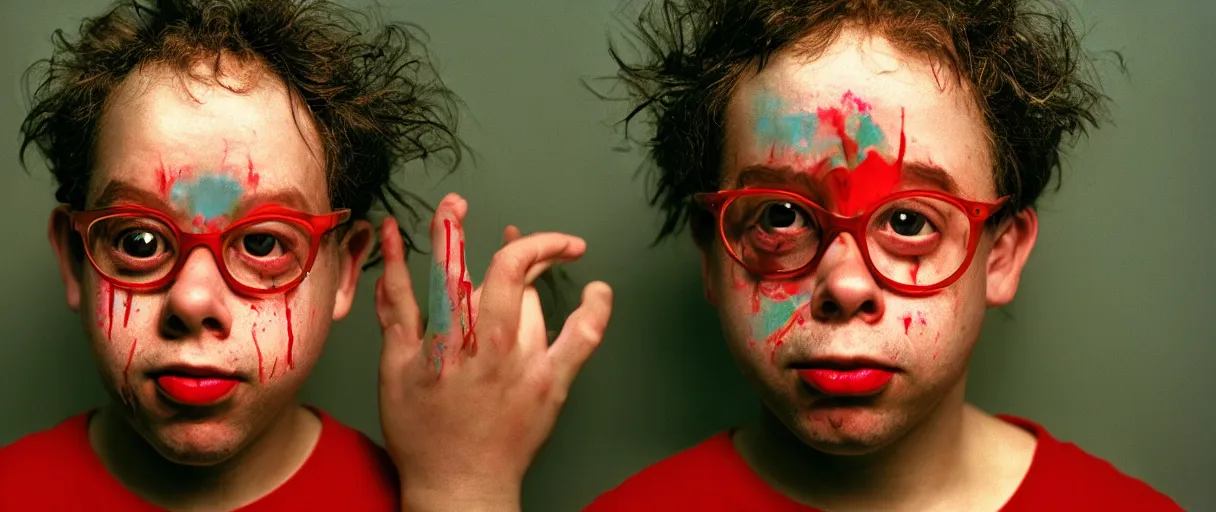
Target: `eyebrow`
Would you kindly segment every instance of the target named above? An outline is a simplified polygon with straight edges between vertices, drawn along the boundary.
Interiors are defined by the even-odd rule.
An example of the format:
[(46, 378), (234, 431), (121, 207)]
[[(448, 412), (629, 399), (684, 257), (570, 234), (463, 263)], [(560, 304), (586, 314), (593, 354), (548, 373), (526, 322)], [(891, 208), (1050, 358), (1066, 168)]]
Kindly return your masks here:
[[(812, 191), (819, 191), (819, 183), (811, 176), (819, 173), (819, 169), (809, 171), (797, 171), (788, 166), (780, 167), (771, 167), (766, 165), (758, 164), (743, 168), (735, 178), (734, 187), (740, 188), (758, 184), (785, 184), (792, 181)], [(901, 181), (911, 180), (925, 182), (945, 192), (957, 195), (959, 188), (957, 183), (946, 170), (936, 165), (919, 162), (905, 162), (901, 171)]]
[[(158, 194), (138, 187), (128, 182), (121, 180), (114, 180), (109, 182), (93, 203), (91, 209), (96, 209), (108, 207), (121, 203), (134, 203), (159, 209), (167, 213), (179, 211)], [(241, 201), (237, 216), (241, 216), (259, 206), (270, 204), (275, 204), (302, 211), (309, 211), (311, 206), (303, 194), (295, 188), (290, 188), (259, 194), (255, 193), (244, 196)]]

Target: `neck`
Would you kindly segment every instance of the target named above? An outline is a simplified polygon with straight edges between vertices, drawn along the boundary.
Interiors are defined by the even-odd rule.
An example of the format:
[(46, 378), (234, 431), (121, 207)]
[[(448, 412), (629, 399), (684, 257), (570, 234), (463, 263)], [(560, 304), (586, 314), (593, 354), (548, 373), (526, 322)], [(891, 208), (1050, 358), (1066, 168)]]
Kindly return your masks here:
[(90, 442), (107, 468), (123, 485), (151, 503), (171, 509), (179, 508), (229, 510), (251, 502), (267, 494), (287, 480), (304, 464), (320, 436), (320, 422), (311, 412), (297, 405), (288, 406), (245, 446), (232, 456), (215, 464), (203, 465), (187, 465), (175, 463), (165, 458), (139, 434), (116, 407), (112, 404), (98, 412), (89, 424)]
[(974, 422), (967, 420), (963, 380), (929, 413), (901, 438), (873, 452), (861, 455), (832, 455), (810, 448), (765, 407), (758, 424), (740, 430), (734, 441), (740, 452), (761, 477), (778, 490), (798, 501), (831, 510), (872, 509), (888, 510), (928, 508), (936, 496), (947, 494), (965, 483), (968, 464), (967, 449), (973, 436)]

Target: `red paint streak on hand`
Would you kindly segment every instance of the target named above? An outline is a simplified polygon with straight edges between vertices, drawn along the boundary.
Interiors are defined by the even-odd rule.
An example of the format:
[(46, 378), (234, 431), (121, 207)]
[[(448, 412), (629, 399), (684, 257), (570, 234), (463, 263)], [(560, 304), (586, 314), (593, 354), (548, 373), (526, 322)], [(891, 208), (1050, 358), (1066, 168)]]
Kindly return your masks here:
[(462, 322), (462, 328), (465, 328), (462, 344), (462, 349), (469, 348), (474, 355), (476, 352), (476, 338), (474, 330), (474, 319), (472, 309), (472, 285), (471, 280), (467, 276), (467, 271), (465, 255), (465, 242), (461, 239), (460, 246), (460, 266), (459, 287), (459, 298), (465, 302), (466, 312), (466, 322)]

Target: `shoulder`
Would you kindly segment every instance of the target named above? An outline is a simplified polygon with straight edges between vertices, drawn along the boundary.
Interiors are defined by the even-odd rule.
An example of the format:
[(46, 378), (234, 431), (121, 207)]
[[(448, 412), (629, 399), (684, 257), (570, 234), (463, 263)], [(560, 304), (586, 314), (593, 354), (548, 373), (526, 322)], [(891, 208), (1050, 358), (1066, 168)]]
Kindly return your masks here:
[(1141, 480), (1124, 473), (1109, 462), (1086, 452), (1074, 443), (1061, 441), (1055, 438), (1040, 425), (1025, 419), (1002, 415), (1001, 419), (1022, 427), (1034, 433), (1038, 441), (1033, 461), (1021, 485), (1006, 509), (1011, 510), (1055, 508), (1156, 511), (1182, 511), (1181, 507), (1170, 498)]
[(51, 428), (27, 435), (0, 449), (0, 509), (8, 510), (13, 501), (29, 506), (28, 500), (37, 498), (41, 504), (46, 504), (45, 500), (56, 496), (63, 497), (63, 482), (75, 481), (84, 486), (95, 479), (85, 478), (96, 470), (104, 471), (89, 445), (87, 429), (89, 413), (82, 413), (66, 420)]
[(734, 480), (739, 471), (750, 471), (733, 447), (729, 431), (723, 431), (690, 448), (653, 464), (597, 498), (586, 510), (592, 512), (624, 510), (649, 510), (700, 509), (690, 502), (709, 498), (708, 490)]

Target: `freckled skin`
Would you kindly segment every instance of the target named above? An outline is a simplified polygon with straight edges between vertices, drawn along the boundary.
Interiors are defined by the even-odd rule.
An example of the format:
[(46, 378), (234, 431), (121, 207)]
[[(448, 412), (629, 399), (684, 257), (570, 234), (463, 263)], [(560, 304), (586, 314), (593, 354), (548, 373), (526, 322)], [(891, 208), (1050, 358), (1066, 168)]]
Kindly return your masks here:
[[(822, 452), (843, 454), (870, 453), (893, 441), (934, 410), (944, 397), (961, 389), (965, 369), (984, 314), (985, 259), (993, 241), (986, 235), (965, 275), (957, 283), (929, 297), (907, 297), (880, 287), (866, 269), (855, 241), (846, 235), (830, 245), (816, 271), (780, 282), (763, 282), (737, 264), (718, 240), (706, 248), (706, 295), (714, 299), (732, 355), (774, 415), (804, 442)], [(959, 187), (959, 197), (990, 202), (996, 199), (984, 123), (965, 90), (956, 87), (939, 89), (927, 65), (862, 57), (853, 39), (844, 37), (816, 60), (778, 53), (760, 74), (742, 79), (728, 107), (722, 188), (732, 188), (739, 171), (754, 164), (807, 170), (828, 205), (846, 205), (850, 215), (878, 197), (841, 198), (842, 189), (823, 182), (824, 170), (834, 168), (844, 179), (876, 154), (889, 162), (896, 161), (901, 127), (907, 138), (905, 162), (931, 162), (946, 169)], [(842, 408), (807, 390), (789, 364), (823, 356), (876, 358), (893, 362), (902, 369), (880, 396), (864, 401), (865, 407)], [(808, 302), (805, 307), (784, 323), (763, 319), (784, 305), (764, 299), (756, 309), (760, 289), (797, 290), (787, 296)], [(780, 344), (759, 342), (757, 336), (776, 323), (785, 328)], [(861, 296), (879, 306), (874, 314), (860, 314), (846, 303)], [(848, 137), (825, 127), (823, 112), (843, 112), (840, 123)], [(816, 305), (825, 300), (843, 305), (844, 317), (816, 313)], [(865, 104), (863, 121), (856, 106)], [(867, 148), (874, 153), (861, 159)]]
[[(247, 447), (278, 418), (293, 407), (295, 396), (319, 355), (333, 320), (350, 305), (338, 307), (339, 250), (335, 236), (322, 246), (309, 276), (292, 292), (258, 299), (234, 294), (221, 276), (209, 251), (200, 248), (191, 253), (175, 282), (161, 291), (131, 294), (102, 280), (90, 264), (84, 264), (81, 279), (81, 314), (105, 384), (129, 423), (165, 458), (179, 463), (208, 464), (225, 460)], [(311, 151), (295, 121), (300, 118), (305, 136), (316, 137), (306, 112), (293, 115), (284, 87), (268, 75), (248, 94), (236, 94), (223, 88), (187, 80), (188, 95), (177, 75), (155, 65), (129, 77), (114, 93), (116, 100), (103, 119), (87, 207), (96, 209), (98, 196), (112, 181), (120, 181), (165, 201), (183, 231), (218, 231), (234, 221), (241, 204), (256, 194), (269, 194), (295, 189), (306, 203), (291, 207), (318, 215), (331, 211), (322, 159)], [(163, 403), (148, 372), (172, 364), (208, 365), (237, 372), (244, 380), (222, 412), (198, 421), (185, 418)], [(325, 314), (290, 314), (313, 309)], [(168, 329), (166, 325), (187, 326), (183, 329)]]

